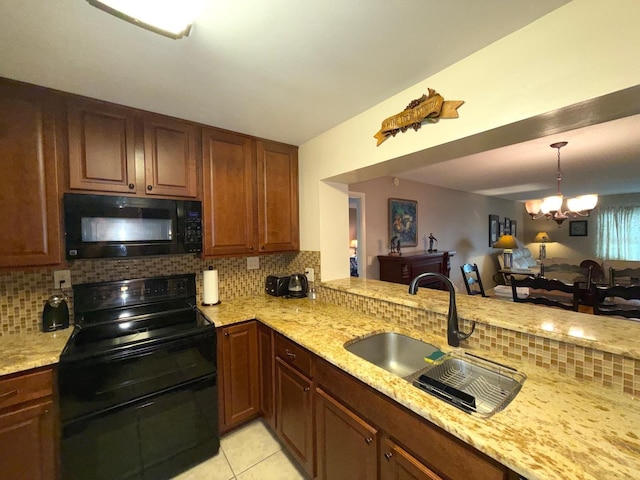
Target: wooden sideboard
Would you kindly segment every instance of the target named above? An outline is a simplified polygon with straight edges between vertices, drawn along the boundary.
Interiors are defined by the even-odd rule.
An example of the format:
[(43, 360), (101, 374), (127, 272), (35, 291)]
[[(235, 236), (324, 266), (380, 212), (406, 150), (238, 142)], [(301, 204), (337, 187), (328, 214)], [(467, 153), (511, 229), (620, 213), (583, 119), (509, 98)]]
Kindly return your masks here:
[[(413, 252), (401, 255), (392, 256), (382, 255), (377, 257), (380, 264), (380, 280), (408, 285), (414, 277), (422, 273), (429, 272), (433, 272), (440, 273), (448, 277), (450, 272), (450, 258), (457, 252), (448, 250), (439, 251), (433, 252)], [(422, 281), (419, 285), (431, 288), (438, 288), (446, 290), (446, 288), (442, 282), (435, 278), (429, 278)]]

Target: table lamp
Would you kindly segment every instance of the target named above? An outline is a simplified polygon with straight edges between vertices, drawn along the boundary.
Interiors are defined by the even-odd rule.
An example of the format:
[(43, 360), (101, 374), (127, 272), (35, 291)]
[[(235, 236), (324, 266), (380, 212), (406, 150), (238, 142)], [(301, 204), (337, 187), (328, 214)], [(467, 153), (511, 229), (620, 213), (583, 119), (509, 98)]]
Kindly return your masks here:
[(549, 241), (549, 237), (547, 233), (545, 232), (538, 232), (534, 239), (535, 244), (536, 243), (540, 243), (539, 250), (539, 259), (541, 260), (546, 258), (546, 241)]
[(516, 238), (512, 235), (508, 234), (506, 235), (502, 235), (499, 239), (493, 246), (493, 248), (501, 248), (505, 250), (503, 252), (504, 266), (505, 269), (512, 269), (512, 250), (519, 247), (517, 247)]

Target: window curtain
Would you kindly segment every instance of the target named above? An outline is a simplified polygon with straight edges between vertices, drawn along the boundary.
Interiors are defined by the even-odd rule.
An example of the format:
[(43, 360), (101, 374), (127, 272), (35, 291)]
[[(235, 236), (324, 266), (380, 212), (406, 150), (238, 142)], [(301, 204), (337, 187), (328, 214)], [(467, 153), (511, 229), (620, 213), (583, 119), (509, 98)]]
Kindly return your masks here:
[(597, 255), (599, 258), (616, 260), (640, 260), (640, 207), (629, 206), (627, 207), (604, 207), (599, 209), (596, 233), (596, 245)]

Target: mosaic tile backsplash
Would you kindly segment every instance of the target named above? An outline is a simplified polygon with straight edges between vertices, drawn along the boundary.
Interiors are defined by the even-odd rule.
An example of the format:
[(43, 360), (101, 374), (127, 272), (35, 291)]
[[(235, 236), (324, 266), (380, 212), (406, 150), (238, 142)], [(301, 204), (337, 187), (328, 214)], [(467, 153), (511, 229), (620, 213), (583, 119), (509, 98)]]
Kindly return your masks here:
[[(640, 396), (640, 360), (620, 355), (524, 333), (478, 323), (473, 335), (465, 342), (472, 347), (487, 351), (499, 352), (506, 357), (525, 362), (578, 379), (594, 383), (636, 396)], [(445, 315), (406, 306), (383, 300), (362, 296), (324, 286), (318, 289), (318, 297), (324, 301), (338, 305), (402, 326), (438, 334), (446, 340), (447, 320)], [(470, 322), (462, 321), (460, 325), (462, 331), (470, 331)]]
[[(311, 267), (315, 269), (316, 282), (320, 280), (320, 252), (303, 251), (289, 253), (265, 255), (259, 257), (260, 268), (248, 271), (246, 257), (211, 259), (202, 260), (194, 255), (179, 255), (122, 259), (77, 260), (70, 266), (72, 284), (88, 283), (137, 278), (190, 273), (196, 273), (197, 297), (200, 302), (202, 296), (202, 271), (211, 266), (219, 271), (219, 292), (221, 300), (259, 294), (263, 291), (266, 276), (271, 274), (284, 275), (296, 272), (303, 272), (305, 267)], [(0, 274), (0, 310), (1, 326), (0, 335), (4, 335), (39, 330), (40, 317), (45, 302), (53, 292), (53, 271), (65, 268), (59, 266), (27, 271), (4, 272)], [(70, 306), (72, 311), (72, 300)]]

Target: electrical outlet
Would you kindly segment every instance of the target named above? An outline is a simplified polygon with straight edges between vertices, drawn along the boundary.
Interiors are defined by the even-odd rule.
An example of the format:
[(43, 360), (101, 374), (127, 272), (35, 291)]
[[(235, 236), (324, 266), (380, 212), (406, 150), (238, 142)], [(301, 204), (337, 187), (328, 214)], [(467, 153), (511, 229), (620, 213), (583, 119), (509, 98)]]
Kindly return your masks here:
[[(54, 290), (59, 290), (61, 287), (65, 289), (72, 289), (71, 280), (71, 275), (70, 270), (59, 270), (53, 272), (54, 286)], [(60, 282), (63, 282), (61, 286)]]
[(247, 257), (247, 268), (248, 270), (252, 270), (259, 269), (259, 257), (255, 256), (257, 257)]
[(315, 280), (315, 278), (314, 269), (309, 267), (305, 267), (305, 271), (304, 272), (309, 282), (314, 282)]

